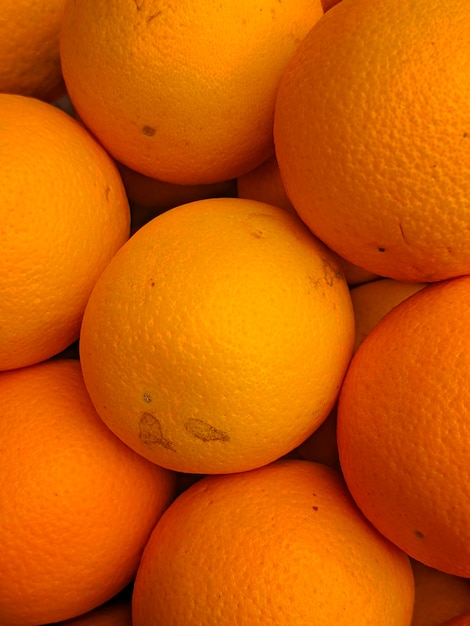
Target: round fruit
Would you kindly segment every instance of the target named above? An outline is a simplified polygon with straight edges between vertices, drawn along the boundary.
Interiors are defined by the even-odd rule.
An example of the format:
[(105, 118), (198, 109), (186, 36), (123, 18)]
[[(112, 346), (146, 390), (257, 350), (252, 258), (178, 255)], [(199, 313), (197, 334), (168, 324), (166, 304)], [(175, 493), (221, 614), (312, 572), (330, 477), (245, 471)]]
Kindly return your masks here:
[(470, 205), (468, 199), (468, 184), (470, 167), (470, 82), (467, 75), (470, 62), (470, 3), (466, 0), (342, 0), (316, 23), (297, 49), (283, 73), (275, 107), (274, 134), (277, 159), (287, 193), (296, 210), (316, 235), (341, 256), (353, 263), (378, 275), (404, 281), (430, 282), (470, 273)]
[(411, 563), (413, 571), (415, 584), (415, 596), (412, 626), (442, 626), (445, 621), (470, 610), (470, 579), (451, 575), (427, 566), (413, 559)]
[(3, 574), (0, 589), (0, 623), (4, 626), (33, 626), (67, 619), (84, 613), (104, 603), (126, 586), (134, 577), (142, 551), (154, 526), (173, 497), (175, 486), (174, 475), (134, 453), (109, 431), (97, 415), (86, 391), (78, 360), (59, 359), (0, 374), (0, 438), (1, 446), (0, 485), (0, 570)]
[(299, 43), (311, 27), (323, 14), (321, 0), (240, 0), (224, 3), (213, 0), (131, 0), (111, 3), (107, 0), (81, 0), (67, 3), (62, 26), (60, 46), (63, 72), (69, 95), (80, 117), (116, 159), (132, 169), (153, 178), (179, 184), (213, 183), (232, 179), (258, 165), (274, 151), (272, 129), (276, 93), (281, 74)]
[(468, 454), (470, 430), (470, 339), (470, 275), (427, 286), (403, 301), (387, 313), (363, 341), (350, 363), (338, 400), (337, 432), (340, 462), (347, 484), (360, 509), (383, 534), (417, 560), (431, 567), (459, 576), (470, 577), (470, 488)]
[(410, 626), (414, 593), (412, 569), (406, 555), (383, 537), (368, 523), (354, 504), (342, 480), (334, 469), (304, 460), (283, 460), (252, 471), (237, 474), (205, 477), (190, 487), (171, 504), (156, 526), (145, 548), (134, 585), (133, 606), (133, 626), (174, 626), (184, 624), (207, 624), (222, 626), (297, 626), (304, 624), (347, 626)]
[(116, 254), (97, 282), (85, 310), (80, 341), (80, 354), (86, 385), (97, 410), (107, 425), (130, 447), (152, 461), (174, 470), (199, 474), (241, 471), (268, 463), (296, 447), (320, 425), (333, 406), (350, 359), (354, 337), (354, 319), (349, 291), (335, 256), (317, 240), (296, 216), (265, 203), (235, 198), (198, 200), (167, 211), (143, 226)]
[(0, 370), (22, 367), (44, 360), (60, 352), (78, 339), (82, 315), (94, 283), (111, 258), (129, 236), (130, 214), (128, 202), (120, 176), (112, 160), (92, 136), (77, 122), (58, 108), (35, 99), (16, 95), (0, 94), (0, 211), (2, 226), (2, 244), (0, 252), (0, 284), (3, 290), (0, 305)]
[(388, 311), (408, 297), (425, 287), (427, 283), (410, 283), (385, 278), (367, 282), (351, 289), (351, 297), (355, 314), (356, 334), (355, 345), (354, 349), (356, 350), (370, 332)]
[(59, 49), (59, 33), (66, 0), (2, 0), (0, 16), (0, 93), (16, 94), (34, 97), (51, 102), (61, 97), (66, 92), (62, 76)]

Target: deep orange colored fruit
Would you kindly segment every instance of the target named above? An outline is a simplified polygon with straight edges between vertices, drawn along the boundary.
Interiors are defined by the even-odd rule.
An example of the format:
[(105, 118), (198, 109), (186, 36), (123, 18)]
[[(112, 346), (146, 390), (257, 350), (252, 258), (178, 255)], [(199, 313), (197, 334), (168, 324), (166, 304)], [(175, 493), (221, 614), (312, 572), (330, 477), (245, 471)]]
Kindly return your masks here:
[(184, 624), (259, 626), (297, 626), (301, 624), (363, 626), (410, 626), (414, 589), (409, 559), (375, 530), (358, 511), (339, 475), (332, 468), (301, 460), (283, 460), (252, 471), (229, 475), (205, 477), (186, 491), (173, 502), (157, 524), (145, 549), (134, 584), (133, 605), (133, 626), (174, 626)]
[(53, 626), (132, 626), (132, 608), (130, 599), (120, 599), (118, 600), (112, 600), (97, 608), (83, 615), (59, 623)]
[(213, 0), (129, 0), (110, 4), (108, 0), (82, 0), (67, 3), (61, 33), (61, 58), (64, 77), (70, 97), (80, 117), (115, 158), (132, 169), (156, 179), (179, 184), (200, 184), (229, 180), (258, 165), (273, 153), (272, 127), (276, 92), (282, 71), (303, 37), (324, 12), (320, 0), (293, 0), (281, 3), (277, 0), (241, 0), (223, 3)]
[(178, 471), (202, 474), (241, 471), (269, 463), (297, 446), (319, 426), (333, 407), (350, 358), (354, 336), (354, 320), (349, 290), (335, 256), (311, 234), (299, 218), (275, 206), (239, 198), (206, 199), (176, 207), (145, 224), (116, 254), (95, 285), (84, 315), (80, 341), (80, 354), (86, 385), (99, 414), (115, 434), (136, 451), (152, 461)]
[(307, 460), (324, 464), (340, 471), (339, 455), (338, 454), (336, 433), (337, 415), (336, 405), (318, 429), (296, 448), (296, 452), (300, 458)]
[(466, 613), (466, 614), (453, 618), (440, 625), (441, 626), (470, 626), (470, 613)]
[(470, 343), (470, 275), (425, 287), (390, 310), (367, 336), (351, 360), (339, 397), (337, 431), (340, 462), (349, 489), (362, 511), (383, 534), (414, 558), (433, 568), (459, 576), (470, 577), (470, 482), (468, 456), (468, 443), (470, 435)]
[[(292, 213), (297, 214), (291, 202), (286, 193), (281, 177), (275, 154), (254, 169), (237, 178), (237, 195), (241, 198), (252, 199), (269, 203), (282, 208)], [(352, 264), (345, 259), (339, 257), (344, 274), (348, 284), (353, 285), (368, 282), (378, 276)]]
[(408, 283), (391, 279), (384, 278), (365, 283), (351, 289), (351, 297), (355, 314), (356, 336), (354, 349), (356, 350), (370, 332), (384, 316), (388, 311), (408, 297), (419, 291), (427, 285), (426, 283)]
[(66, 0), (2, 0), (2, 9), (0, 13), (0, 93), (17, 94), (39, 98), (48, 101), (52, 101), (61, 97), (66, 90), (62, 77), (59, 50), (59, 33)]
[(470, 579), (451, 575), (427, 566), (412, 559), (411, 563), (413, 571), (415, 584), (415, 597), (412, 626), (441, 626), (447, 620), (470, 611)]
[(2, 243), (0, 253), (0, 329), (0, 370), (18, 368), (42, 361), (60, 352), (77, 339), (84, 309), (94, 283), (110, 259), (129, 236), (130, 212), (123, 184), (113, 161), (91, 135), (71, 117), (57, 108), (33, 98), (0, 93), (0, 212), (2, 227)]
[(1, 449), (0, 482), (2, 486), (0, 494), (0, 570), (3, 574), (0, 589), (0, 623), (4, 626), (34, 626), (71, 618), (99, 606), (123, 589), (134, 577), (144, 545), (161, 514), (173, 497), (175, 486), (174, 474), (147, 461), (132, 451), (110, 432), (97, 415), (86, 391), (78, 360), (59, 359), (0, 374), (0, 445)]
[(274, 133), (277, 159), (286, 191), (297, 212), (319, 238), (345, 259), (378, 275), (404, 281), (430, 282), (470, 273), (470, 205), (468, 199), (468, 173), (470, 169), (470, 3), (466, 0), (342, 0), (319, 20), (300, 44), (283, 73), (275, 108)]

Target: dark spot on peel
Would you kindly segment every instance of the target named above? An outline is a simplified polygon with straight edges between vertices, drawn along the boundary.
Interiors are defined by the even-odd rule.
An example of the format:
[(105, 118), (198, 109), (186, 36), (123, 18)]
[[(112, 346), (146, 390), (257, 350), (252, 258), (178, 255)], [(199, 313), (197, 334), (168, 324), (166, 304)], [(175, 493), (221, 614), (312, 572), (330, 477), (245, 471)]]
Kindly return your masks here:
[(424, 538), (424, 534), (420, 531), (418, 530), (414, 530), (416, 531), (413, 531), (415, 536), (420, 539), (422, 539)]
[(213, 441), (229, 441), (230, 439), (229, 435), (206, 422), (200, 419), (192, 418), (183, 424), (187, 431), (194, 436), (199, 439), (206, 442)]
[(383, 253), (383, 251), (384, 253), (386, 249), (383, 247), (378, 247), (377, 249), (378, 251)]
[(146, 125), (145, 124), (142, 128), (142, 133), (146, 136), (151, 137), (155, 135), (156, 131), (157, 130), (153, 127)]
[(322, 261), (323, 265), (323, 272), (325, 281), (329, 286), (333, 286), (335, 282), (339, 280), (343, 280), (344, 278), (343, 274), (340, 269), (336, 267), (327, 259), (323, 257)]
[(145, 412), (142, 415), (139, 422), (139, 438), (145, 445), (151, 449), (160, 446), (168, 450), (175, 451), (172, 442), (165, 437), (159, 420), (155, 416), (150, 413)]
[(151, 395), (147, 392), (144, 392), (143, 397), (144, 402), (149, 403), (152, 401)]
[(314, 511), (318, 511), (318, 506), (312, 506), (312, 508)]

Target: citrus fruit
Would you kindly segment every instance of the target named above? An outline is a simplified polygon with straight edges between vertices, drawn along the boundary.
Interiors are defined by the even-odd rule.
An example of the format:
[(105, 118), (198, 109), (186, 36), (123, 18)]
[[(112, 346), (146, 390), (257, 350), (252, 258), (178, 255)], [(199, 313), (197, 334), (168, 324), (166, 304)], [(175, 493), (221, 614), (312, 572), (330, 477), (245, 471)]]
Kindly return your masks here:
[(274, 135), (278, 163), (287, 194), (299, 215), (322, 241), (347, 260), (378, 275), (403, 281), (432, 282), (470, 273), (470, 206), (468, 200), (468, 174), (470, 167), (470, 82), (467, 77), (470, 58), (470, 3), (466, 0), (342, 0), (319, 20), (304, 38), (286, 66), (279, 86), (275, 108)]
[(303, 442), (295, 449), (300, 458), (333, 467), (335, 469), (340, 470), (340, 466), (337, 445), (336, 433), (337, 415), (337, 407), (335, 406), (322, 424)]
[(278, 206), (294, 214), (295, 210), (286, 194), (275, 155), (273, 155), (256, 168), (238, 177), (237, 182), (237, 189), (238, 197), (257, 200)]
[(110, 429), (134, 450), (156, 463), (173, 470), (201, 474), (241, 471), (268, 463), (296, 447), (318, 427), (333, 407), (350, 358), (354, 336), (354, 319), (349, 291), (335, 256), (311, 234), (299, 218), (267, 203), (237, 198), (213, 198), (180, 205), (154, 218), (133, 235), (112, 259), (97, 282), (86, 306), (80, 337), (80, 352), (85, 382), (96, 409)]
[(83, 615), (55, 624), (54, 626), (132, 626), (132, 608), (130, 599), (112, 600)]
[(61, 97), (66, 90), (62, 77), (59, 50), (59, 35), (62, 17), (66, 0), (2, 0), (2, 10), (0, 14), (0, 93), (11, 93), (40, 98), (41, 100), (52, 101)]
[(456, 617), (452, 618), (441, 625), (439, 626), (470, 626), (470, 613), (466, 613), (466, 614)]
[(353, 502), (341, 478), (332, 468), (302, 460), (282, 460), (255, 470), (234, 474), (205, 477), (182, 493), (167, 509), (156, 526), (145, 548), (135, 580), (133, 598), (133, 626), (171, 626), (183, 624), (258, 626), (341, 625), (410, 626), (414, 591), (410, 562), (406, 555), (383, 537), (366, 521)]
[(446, 620), (470, 611), (470, 579), (451, 575), (427, 566), (415, 560), (411, 560), (415, 584), (415, 596), (412, 626), (441, 626)]
[(281, 3), (277, 0), (241, 0), (223, 3), (213, 0), (132, 0), (110, 4), (108, 0), (82, 0), (67, 3), (62, 24), (60, 46), (63, 73), (68, 92), (78, 114), (114, 158), (136, 171), (159, 180), (180, 184), (203, 184), (229, 180), (258, 165), (274, 151), (272, 128), (276, 92), (282, 71), (303, 37), (324, 12), (320, 0), (293, 0)]
[(175, 486), (174, 475), (137, 455), (112, 434), (96, 413), (85, 388), (78, 360), (57, 359), (0, 374), (0, 444), (1, 448), (0, 481), (2, 485), (0, 496), (0, 570), (3, 576), (0, 591), (0, 623), (4, 626), (34, 626), (67, 619), (84, 613), (102, 604), (123, 589), (134, 577), (142, 551), (155, 524), (173, 497)]
[(82, 314), (93, 285), (110, 259), (129, 236), (130, 210), (122, 181), (113, 161), (87, 130), (60, 109), (34, 98), (0, 93), (0, 212), (2, 224), (2, 245), (0, 253), (0, 283), (1, 287), (0, 314), (0, 370), (14, 369), (42, 361), (60, 352), (78, 339)]
[(377, 528), (412, 557), (429, 566), (454, 575), (470, 577), (470, 488), (468, 454), (470, 431), (470, 336), (467, 330), (470, 323), (470, 275), (427, 286), (403, 301), (386, 314), (367, 336), (352, 358), (338, 400), (337, 433), (340, 463), (348, 486), (359, 507)]
[(426, 283), (410, 283), (384, 278), (364, 283), (351, 289), (351, 297), (355, 314), (356, 336), (354, 349), (356, 350), (369, 333), (388, 311), (408, 297), (419, 291), (427, 285)]
[[(237, 195), (241, 198), (252, 199), (264, 202), (278, 206), (292, 213), (296, 213), (295, 209), (287, 195), (282, 181), (276, 157), (277, 156), (273, 155), (256, 168), (238, 177), (237, 182)], [(352, 264), (345, 259), (339, 257), (346, 280), (350, 285), (364, 283), (377, 277), (376, 275)]]

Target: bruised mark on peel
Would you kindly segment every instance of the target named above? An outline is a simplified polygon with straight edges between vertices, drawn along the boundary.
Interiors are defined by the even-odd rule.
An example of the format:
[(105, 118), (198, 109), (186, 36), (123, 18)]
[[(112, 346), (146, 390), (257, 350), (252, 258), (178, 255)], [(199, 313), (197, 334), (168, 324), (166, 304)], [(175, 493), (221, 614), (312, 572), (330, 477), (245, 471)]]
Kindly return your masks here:
[(162, 428), (159, 420), (155, 416), (146, 412), (141, 415), (139, 422), (139, 438), (147, 447), (152, 448), (156, 446), (160, 446), (168, 450), (175, 451), (175, 449), (171, 441), (164, 437)]
[(206, 442), (213, 441), (229, 441), (230, 439), (229, 435), (206, 422), (200, 419), (192, 418), (183, 424), (187, 431), (194, 436), (199, 439)]
[(151, 137), (155, 135), (156, 131), (157, 130), (153, 127), (146, 125), (145, 124), (142, 128), (142, 133), (146, 136)]
[(322, 258), (323, 269), (323, 273), (326, 284), (330, 286), (334, 285), (335, 281), (341, 280), (345, 279), (344, 278), (343, 274), (340, 269), (336, 268), (328, 259)]

